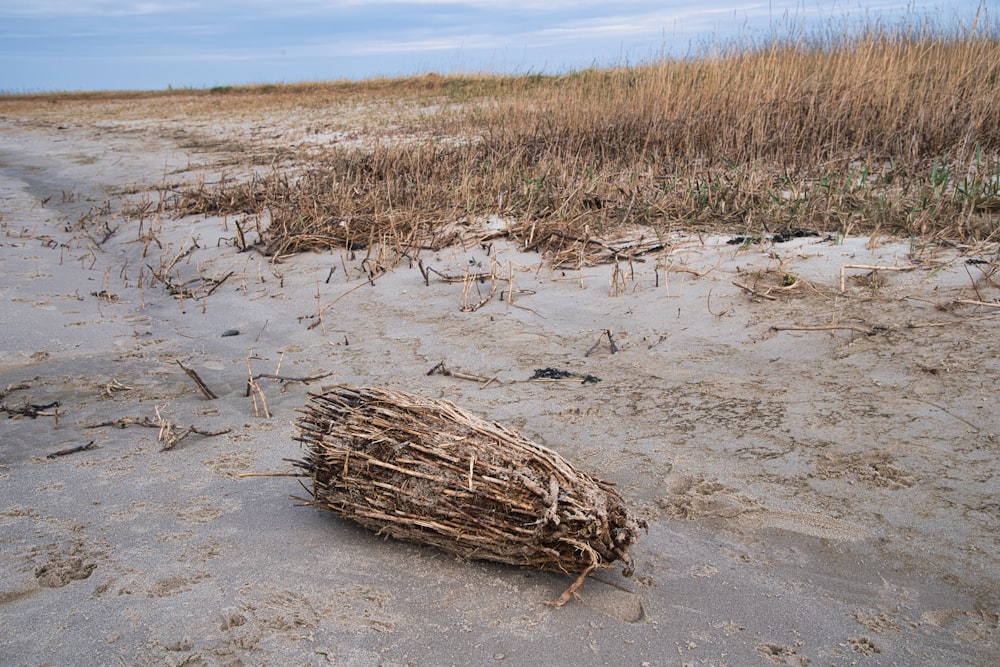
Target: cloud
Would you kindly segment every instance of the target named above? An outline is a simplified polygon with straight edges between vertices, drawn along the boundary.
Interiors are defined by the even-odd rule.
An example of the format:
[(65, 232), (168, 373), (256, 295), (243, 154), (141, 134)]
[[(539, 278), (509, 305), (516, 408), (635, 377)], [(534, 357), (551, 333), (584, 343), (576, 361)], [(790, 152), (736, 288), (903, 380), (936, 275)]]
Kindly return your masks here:
[[(728, 19), (735, 12), (766, 11), (767, 4), (758, 2), (741, 4), (736, 11), (732, 5), (714, 10), (697, 9), (671, 10), (658, 10), (640, 14), (620, 14), (620, 5), (613, 8), (618, 11), (612, 15), (581, 18), (570, 16), (548, 17), (549, 21), (527, 22), (514, 20), (503, 22), (476, 21), (473, 17), (469, 22), (444, 25), (438, 21), (424, 26), (413, 20), (407, 28), (391, 30), (391, 37), (384, 32), (374, 31), (366, 36), (329, 35), (327, 39), (313, 38), (310, 44), (289, 45), (289, 52), (301, 55), (383, 55), (456, 51), (484, 51), (493, 49), (530, 47), (535, 48), (572, 44), (587, 46), (596, 40), (623, 41), (655, 37), (659, 39), (664, 32), (671, 32), (683, 23), (686, 32), (693, 28), (701, 29), (715, 21)], [(426, 0), (414, 0), (411, 4), (431, 4)], [(739, 14), (734, 25), (743, 19)]]
[(0, 7), (0, 16), (7, 16), (23, 18), (84, 17), (115, 17), (138, 16), (179, 12), (189, 12), (198, 8), (202, 3), (188, 1), (168, 2), (135, 1), (127, 0), (6, 0)]
[[(408, 72), (414, 68), (515, 66), (535, 71), (586, 65), (654, 49), (658, 54), (683, 48), (696, 40), (719, 41), (746, 31), (795, 28), (849, 17), (855, 22), (889, 16), (900, 21), (930, 11), (974, 14), (979, 0), (955, 0), (944, 10), (940, 0), (733, 0), (575, 0), (79, 0), (0, 0), (0, 90), (67, 85), (63, 68), (87, 75), (71, 85), (102, 87), (140, 86), (145, 69), (160, 71), (166, 80), (215, 81), (274, 80), (370, 75), (373, 71)], [(127, 70), (136, 81), (121, 79)]]
[[(0, 16), (37, 17), (106, 16), (115, 17), (160, 14), (194, 15), (205, 14), (238, 16), (247, 14), (281, 16), (330, 16), (344, 10), (363, 10), (367, 13), (391, 12), (401, 7), (431, 7), (451, 9), (457, 11), (500, 11), (506, 14), (525, 14), (570, 12), (605, 7), (607, 3), (594, 0), (530, 0), (521, 2), (500, 0), (288, 0), (181, 0), (176, 2), (145, 0), (5, 0), (0, 5)], [(646, 0), (634, 0), (617, 6), (634, 8), (662, 6), (663, 2), (653, 2)]]

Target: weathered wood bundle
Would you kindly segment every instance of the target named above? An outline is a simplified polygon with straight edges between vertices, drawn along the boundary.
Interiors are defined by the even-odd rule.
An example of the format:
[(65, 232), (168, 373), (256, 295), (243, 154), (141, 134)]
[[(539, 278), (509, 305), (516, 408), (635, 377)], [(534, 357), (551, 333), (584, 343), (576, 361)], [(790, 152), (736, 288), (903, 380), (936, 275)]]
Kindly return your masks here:
[(563, 605), (591, 572), (623, 560), (625, 577), (635, 569), (628, 550), (646, 524), (629, 513), (613, 485), (578, 471), (557, 453), (501, 425), (481, 419), (447, 401), (425, 398), (386, 389), (341, 386), (311, 398), (298, 422), (300, 440), (308, 449), (302, 460), (294, 462), (312, 481), (310, 504), (348, 518), (368, 528), (399, 539), (431, 545), (464, 558), (488, 560), (580, 575), (554, 604)]

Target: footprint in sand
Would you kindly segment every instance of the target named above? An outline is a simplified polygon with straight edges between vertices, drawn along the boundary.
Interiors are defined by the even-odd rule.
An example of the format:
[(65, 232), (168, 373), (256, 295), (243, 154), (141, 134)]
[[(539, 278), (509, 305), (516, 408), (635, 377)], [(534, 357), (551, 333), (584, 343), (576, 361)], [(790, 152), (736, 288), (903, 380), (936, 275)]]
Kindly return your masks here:
[(240, 473), (249, 471), (257, 461), (257, 457), (253, 452), (245, 450), (230, 450), (232, 451), (223, 452), (212, 458), (205, 460), (204, 464), (210, 468), (216, 475), (228, 479), (238, 479)]
[(670, 518), (688, 520), (733, 518), (760, 507), (758, 502), (714, 480), (710, 480), (700, 475), (690, 475), (678, 474), (670, 476), (664, 480), (667, 493), (657, 498), (657, 503)]
[(639, 623), (645, 618), (645, 614), (641, 599), (638, 595), (616, 585), (612, 583), (592, 578), (584, 588), (578, 594), (581, 601), (587, 606), (619, 620), (630, 623)]
[(33, 573), (38, 585), (44, 588), (60, 588), (72, 582), (89, 578), (97, 567), (96, 558), (99, 554), (89, 549), (82, 540), (75, 540), (68, 545), (51, 544), (31, 549), (28, 553), (28, 559), (36, 564)]

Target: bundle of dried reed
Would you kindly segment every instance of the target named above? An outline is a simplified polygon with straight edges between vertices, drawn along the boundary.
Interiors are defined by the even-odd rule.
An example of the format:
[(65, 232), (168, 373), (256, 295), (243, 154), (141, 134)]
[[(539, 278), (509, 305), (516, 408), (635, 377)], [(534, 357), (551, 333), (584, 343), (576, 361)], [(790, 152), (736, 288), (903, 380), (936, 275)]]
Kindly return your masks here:
[(561, 607), (597, 568), (609, 568), (618, 559), (625, 563), (623, 575), (630, 576), (635, 566), (627, 551), (647, 524), (630, 513), (611, 484), (579, 471), (557, 453), (493, 422), (488, 422), (444, 400), (425, 398), (387, 389), (340, 386), (322, 394), (313, 394), (299, 421), (299, 440), (308, 447), (304, 459), (294, 462), (312, 481), (310, 504), (348, 518), (368, 528), (399, 539), (431, 545), (464, 558), (489, 560), (579, 575), (572, 585), (552, 604)]

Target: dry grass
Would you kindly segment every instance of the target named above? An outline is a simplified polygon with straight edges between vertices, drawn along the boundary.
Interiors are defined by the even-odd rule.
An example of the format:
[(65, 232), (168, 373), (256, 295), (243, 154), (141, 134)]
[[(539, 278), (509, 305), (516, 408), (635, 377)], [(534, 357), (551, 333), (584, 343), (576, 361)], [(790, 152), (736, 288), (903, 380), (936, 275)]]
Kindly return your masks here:
[(494, 422), (488, 422), (444, 400), (425, 398), (387, 389), (338, 386), (322, 394), (313, 394), (299, 421), (299, 439), (308, 449), (303, 459), (294, 462), (313, 483), (306, 503), (334, 512), (382, 534), (437, 547), (464, 558), (481, 559), (580, 575), (555, 604), (564, 604), (590, 573), (621, 560), (627, 577), (635, 568), (628, 551), (646, 525), (628, 511), (613, 485), (579, 471), (558, 454)]
[[(264, 115), (307, 109), (335, 128), (345, 107), (379, 108), (379, 120), (362, 125), (366, 141), (319, 146), (290, 163), (287, 148), (270, 176), (188, 188), (167, 202), (182, 213), (246, 214), (266, 221), (259, 246), (276, 256), (314, 248), (384, 244), (400, 249), (445, 243), (457, 222), (474, 228), (491, 215), (508, 221), (507, 233), (524, 246), (548, 252), (557, 263), (605, 261), (655, 247), (671, 232), (709, 230), (756, 235), (806, 229), (826, 234), (883, 234), (971, 242), (997, 239), (1000, 210), (1000, 24), (983, 14), (975, 26), (944, 28), (928, 24), (895, 29), (869, 28), (853, 35), (825, 34), (752, 46), (739, 43), (694, 58), (555, 76), (439, 76), (171, 92), (147, 99), (188, 113)], [(602, 245), (594, 242), (623, 235), (628, 241)], [(387, 123), (388, 114), (402, 110), (398, 121)]]

